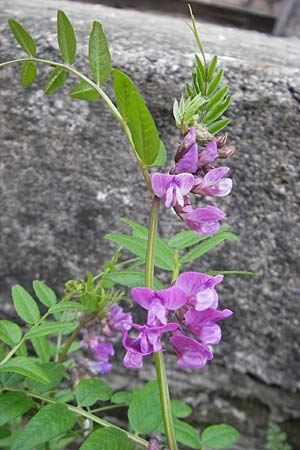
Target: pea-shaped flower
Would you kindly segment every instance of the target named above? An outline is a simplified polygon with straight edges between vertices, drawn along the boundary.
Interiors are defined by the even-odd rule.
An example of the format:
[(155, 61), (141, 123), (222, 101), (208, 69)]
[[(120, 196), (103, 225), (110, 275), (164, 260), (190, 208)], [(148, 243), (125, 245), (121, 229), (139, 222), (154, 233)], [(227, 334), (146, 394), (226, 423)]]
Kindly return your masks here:
[(184, 206), (184, 198), (191, 190), (194, 184), (194, 176), (188, 173), (184, 173), (177, 175), (173, 175), (158, 173), (152, 174), (151, 182), (153, 190), (156, 196), (163, 199), (165, 203), (166, 207), (177, 206), (175, 205)]

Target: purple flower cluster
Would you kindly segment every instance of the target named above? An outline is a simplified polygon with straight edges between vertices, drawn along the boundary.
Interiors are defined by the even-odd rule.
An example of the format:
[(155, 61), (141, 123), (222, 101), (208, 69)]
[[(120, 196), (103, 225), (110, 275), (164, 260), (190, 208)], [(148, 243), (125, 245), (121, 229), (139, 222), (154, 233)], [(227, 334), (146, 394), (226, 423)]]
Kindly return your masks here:
[[(212, 206), (206, 206), (201, 208), (193, 209), (192, 205), (187, 195), (190, 193), (198, 195), (204, 195), (218, 197), (222, 197), (227, 195), (231, 192), (232, 186), (232, 180), (226, 177), (230, 169), (227, 167), (214, 168), (210, 165), (219, 157), (224, 157), (229, 156), (230, 151), (226, 156), (226, 150), (218, 151), (218, 146), (216, 141), (211, 141), (203, 148), (199, 149), (196, 138), (196, 132), (195, 127), (191, 127), (185, 136), (181, 145), (175, 157), (176, 164), (171, 174), (156, 173), (152, 175), (151, 181), (153, 190), (156, 196), (164, 200), (166, 207), (173, 207), (178, 215), (185, 221), (190, 228), (200, 235), (210, 235), (215, 233), (220, 227), (219, 221), (223, 219), (225, 215), (219, 208)], [(221, 144), (224, 148), (224, 138)]]
[(111, 371), (112, 365), (109, 360), (115, 353), (112, 342), (107, 341), (108, 338), (112, 339), (116, 337), (118, 332), (131, 328), (132, 317), (130, 313), (125, 313), (120, 305), (112, 305), (101, 321), (101, 333), (97, 334), (94, 330), (90, 332), (86, 330), (81, 343), (81, 347), (90, 350), (95, 360), (90, 360), (82, 357), (81, 360), (88, 370), (96, 374), (102, 374)]
[[(184, 272), (178, 278), (173, 287), (157, 291), (142, 287), (133, 288), (131, 294), (136, 303), (148, 311), (147, 316), (147, 321), (145, 325), (139, 325), (132, 322), (123, 327), (123, 344), (127, 352), (124, 359), (124, 365), (128, 367), (139, 368), (143, 366), (143, 356), (156, 352), (163, 351), (162, 342), (163, 335), (169, 336), (169, 340), (178, 356), (178, 365), (185, 368), (202, 368), (208, 360), (213, 359), (213, 354), (208, 345), (214, 345), (219, 343), (221, 339), (221, 329), (217, 322), (233, 314), (229, 309), (218, 310), (218, 295), (214, 287), (223, 280), (223, 275), (212, 276), (196, 272)], [(128, 332), (132, 329), (136, 330), (136, 337), (131, 337)], [(170, 313), (173, 319), (168, 323)]]

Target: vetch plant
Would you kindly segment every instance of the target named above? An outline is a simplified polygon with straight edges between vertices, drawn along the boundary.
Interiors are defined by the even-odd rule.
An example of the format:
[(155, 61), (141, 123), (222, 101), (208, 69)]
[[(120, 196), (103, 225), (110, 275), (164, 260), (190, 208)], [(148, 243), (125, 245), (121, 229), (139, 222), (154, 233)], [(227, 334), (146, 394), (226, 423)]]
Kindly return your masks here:
[[(63, 296), (60, 300), (52, 289), (38, 279), (33, 282), (34, 297), (18, 284), (12, 287), (12, 295), (16, 313), (24, 324), (23, 328), (8, 320), (0, 320), (0, 447), (19, 450), (68, 448), (71, 443), (81, 449), (126, 450), (144, 448), (177, 450), (182, 444), (190, 448), (230, 448), (240, 434), (230, 425), (216, 424), (204, 429), (201, 435), (190, 425), (182, 420), (190, 415), (192, 409), (180, 400), (170, 400), (163, 351), (172, 351), (176, 354), (178, 367), (200, 370), (213, 358), (213, 349), (221, 340), (220, 321), (234, 314), (229, 308), (220, 309), (217, 288), (226, 275), (252, 273), (237, 271), (215, 271), (208, 273), (186, 271), (184, 267), (224, 241), (238, 239), (229, 226), (221, 224), (226, 215), (220, 208), (212, 205), (193, 207), (195, 196), (206, 202), (206, 197), (222, 197), (230, 194), (232, 183), (227, 166), (215, 166), (219, 161), (232, 155), (234, 149), (227, 145), (227, 133), (221, 132), (230, 121), (224, 114), (230, 103), (229, 86), (220, 86), (224, 70), (217, 70), (217, 57), (213, 56), (208, 64), (190, 9), (193, 31), (200, 53), (195, 56), (195, 70), (180, 99), (173, 102), (175, 123), (182, 133), (181, 144), (175, 153), (173, 165), (167, 174), (154, 171), (166, 162), (166, 152), (151, 114), (133, 81), (120, 69), (113, 69), (107, 40), (101, 24), (95, 20), (89, 37), (88, 58), (91, 78), (75, 69), (76, 39), (72, 24), (62, 10), (57, 13), (58, 44), (63, 62), (50, 61), (36, 56), (36, 46), (30, 34), (15, 19), (8, 20), (11, 31), (27, 56), (0, 64), (0, 68), (21, 62), (21, 80), (24, 87), (31, 85), (37, 76), (37, 65), (43, 64), (53, 67), (43, 90), (49, 96), (63, 87), (68, 75), (78, 79), (69, 93), (72, 98), (90, 101), (101, 99), (121, 125), (141, 172), (152, 203), (148, 228), (126, 217), (120, 220), (131, 228), (131, 233), (105, 235), (119, 247), (99, 274), (88, 273), (85, 279), (68, 280)], [(128, 371), (142, 367), (145, 358), (153, 357), (158, 380), (149, 381), (143, 388), (116, 392), (99, 376), (113, 370), (115, 353), (121, 339), (124, 349), (124, 364)], [(165, 208), (172, 208), (186, 229), (165, 240), (157, 235), (160, 203)], [(111, 416), (113, 411), (128, 411), (129, 431), (103, 419), (102, 415), (109, 411)], [(136, 323), (134, 311), (128, 311), (127, 289), (131, 288), (131, 301), (145, 311), (145, 323)], [(113, 75), (114, 100), (110, 99), (102, 87)], [(154, 274), (155, 269), (163, 270), (170, 283), (164, 285)], [(135, 255), (129, 261), (121, 258), (123, 247)]]

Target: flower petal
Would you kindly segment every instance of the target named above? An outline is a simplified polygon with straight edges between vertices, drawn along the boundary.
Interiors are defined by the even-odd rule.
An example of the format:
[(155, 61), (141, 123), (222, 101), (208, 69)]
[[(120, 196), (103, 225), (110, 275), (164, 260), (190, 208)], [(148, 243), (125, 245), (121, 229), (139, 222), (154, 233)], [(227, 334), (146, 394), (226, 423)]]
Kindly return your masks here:
[(218, 304), (218, 296), (216, 291), (212, 288), (209, 288), (201, 290), (196, 294), (196, 300), (195, 309), (198, 311), (202, 311), (207, 309), (208, 308), (217, 308)]
[(198, 146), (195, 142), (191, 147), (189, 151), (182, 157), (176, 165), (176, 173), (194, 173), (197, 171), (198, 165)]
[(129, 350), (128, 350), (124, 358), (123, 362), (125, 367), (130, 368), (141, 368), (143, 365), (143, 355), (135, 353)]
[(176, 183), (179, 188), (182, 195), (184, 196), (190, 192), (194, 184), (194, 177), (192, 174), (186, 173), (181, 173), (183, 174), (176, 175)]
[(142, 287), (136, 287), (131, 289), (131, 295), (135, 302), (145, 309), (149, 310), (152, 304), (155, 299), (155, 291), (152, 290), (148, 288)]
[(177, 287), (171, 287), (157, 292), (157, 296), (160, 298), (163, 303), (164, 306), (169, 310), (175, 310), (181, 308), (186, 302), (186, 296), (184, 292), (180, 289)]
[(199, 155), (198, 161), (198, 165), (200, 166), (207, 165), (213, 163), (218, 156), (218, 154), (217, 145), (215, 141), (212, 141), (205, 147)]
[(151, 182), (152, 188), (156, 196), (160, 198), (164, 198), (166, 194), (170, 182), (172, 181), (173, 177), (174, 176), (166, 174), (160, 173), (154, 173), (151, 178)]
[(205, 287), (207, 281), (212, 277), (206, 274), (198, 272), (194, 272), (185, 272), (180, 274), (175, 283), (175, 286), (184, 292), (188, 297), (196, 295), (199, 291)]
[(180, 332), (176, 332), (171, 338), (170, 341), (174, 349), (178, 356), (177, 364), (181, 367), (186, 368), (200, 368), (204, 367), (207, 361), (213, 359), (213, 354), (205, 345), (201, 344), (192, 338), (186, 336)]

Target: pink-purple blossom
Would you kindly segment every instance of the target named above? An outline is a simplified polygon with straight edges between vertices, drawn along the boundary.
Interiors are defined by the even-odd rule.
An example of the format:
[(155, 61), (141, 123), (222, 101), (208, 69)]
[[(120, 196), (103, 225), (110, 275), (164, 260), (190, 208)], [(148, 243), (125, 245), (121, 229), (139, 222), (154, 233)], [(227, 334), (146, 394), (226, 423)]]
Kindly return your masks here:
[(147, 324), (150, 326), (158, 326), (167, 324), (167, 318), (169, 311), (173, 311), (182, 307), (186, 302), (186, 297), (183, 291), (177, 287), (172, 287), (158, 291), (154, 291), (148, 288), (136, 287), (131, 290), (131, 294), (136, 303), (137, 303), (145, 309), (148, 310)]
[(212, 141), (207, 144), (207, 146), (199, 153), (198, 160), (198, 165), (199, 167), (204, 166), (211, 164), (216, 160), (218, 156), (218, 152), (217, 145), (216, 141)]
[(200, 208), (187, 212), (180, 215), (190, 228), (194, 230), (197, 234), (202, 235), (211, 235), (218, 231), (220, 227), (219, 221), (225, 218), (225, 213), (215, 206), (207, 205), (207, 206)]
[(93, 370), (97, 370), (97, 373), (104, 373), (108, 372), (112, 369), (112, 365), (109, 361), (110, 356), (114, 356), (114, 349), (112, 343), (108, 342), (102, 342), (100, 336), (96, 335), (93, 331), (89, 337), (86, 333), (85, 338), (81, 341), (81, 345), (83, 348), (90, 349), (95, 359), (90, 367), (93, 367)]
[(198, 166), (198, 147), (197, 143), (194, 143), (188, 151), (182, 157), (178, 162), (175, 167), (175, 171), (177, 174), (182, 173), (189, 173), (193, 174), (197, 172)]
[(165, 202), (166, 207), (169, 207), (178, 205), (183, 206), (184, 204), (184, 196), (188, 194), (191, 190), (194, 184), (194, 179), (193, 175), (186, 173), (177, 175), (173, 175), (158, 173), (156, 173), (152, 176), (151, 181), (153, 190), (156, 196), (163, 199)]
[(213, 354), (209, 348), (192, 338), (185, 335), (181, 332), (177, 331), (169, 340), (178, 356), (177, 364), (181, 367), (186, 368), (203, 368), (207, 362), (213, 358)]
[(137, 337), (130, 337), (127, 330), (123, 330), (123, 345), (127, 351), (127, 352), (124, 358), (124, 365), (127, 367), (140, 368), (143, 364), (143, 356), (151, 354), (154, 352), (162, 351), (162, 346), (161, 339), (164, 333), (172, 331), (178, 328), (179, 324), (177, 323), (169, 323), (165, 325), (159, 326), (137, 325), (139, 324), (132, 323), (132, 327), (138, 331), (139, 333)]
[(216, 290), (214, 289), (217, 284), (221, 283), (224, 277), (221, 275), (211, 276), (207, 274), (198, 272), (185, 272), (180, 274), (175, 283), (176, 288), (177, 287), (185, 293), (188, 304), (194, 307), (196, 311), (200, 311), (205, 310), (208, 308), (218, 308), (218, 296)]
[(216, 322), (220, 320), (228, 317), (232, 315), (233, 313), (230, 309), (225, 309), (221, 311), (216, 309), (210, 308), (201, 311), (197, 311), (193, 309), (189, 309), (184, 316), (184, 321), (185, 325), (189, 330), (193, 334), (205, 344), (219, 344), (222, 335), (220, 326)]
[(193, 188), (191, 192), (195, 194), (199, 194), (213, 196), (222, 197), (227, 195), (231, 192), (232, 186), (232, 179), (228, 178), (224, 178), (231, 169), (227, 167), (220, 167), (213, 169), (209, 170), (207, 174), (203, 177), (199, 177), (195, 178), (195, 182)]

